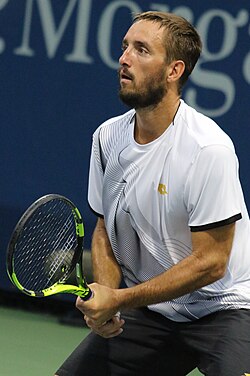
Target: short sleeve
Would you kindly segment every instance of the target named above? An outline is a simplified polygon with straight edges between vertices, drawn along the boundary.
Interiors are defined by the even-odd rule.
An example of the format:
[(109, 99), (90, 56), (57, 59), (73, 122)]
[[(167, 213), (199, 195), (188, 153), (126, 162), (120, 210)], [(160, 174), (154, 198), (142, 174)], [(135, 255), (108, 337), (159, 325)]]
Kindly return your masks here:
[(92, 210), (99, 216), (103, 216), (102, 194), (103, 188), (103, 170), (100, 153), (99, 135), (96, 131), (93, 136), (93, 140), (90, 161), (89, 177), (88, 188), (88, 202)]
[(189, 214), (189, 225), (192, 231), (200, 231), (209, 229), (235, 222), (237, 220), (241, 219), (241, 209), (240, 205), (241, 189), (238, 174), (238, 161), (234, 151), (227, 147), (222, 145), (212, 145), (202, 148), (193, 164), (188, 177), (185, 188), (184, 200)]

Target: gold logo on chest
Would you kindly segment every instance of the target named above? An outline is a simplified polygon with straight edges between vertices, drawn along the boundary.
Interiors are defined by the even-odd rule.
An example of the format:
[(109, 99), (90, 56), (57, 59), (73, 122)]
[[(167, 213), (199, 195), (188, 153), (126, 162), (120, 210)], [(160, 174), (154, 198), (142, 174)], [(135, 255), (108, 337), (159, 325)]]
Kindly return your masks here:
[(168, 194), (168, 193), (166, 189), (166, 185), (161, 183), (158, 185), (158, 191), (161, 195), (165, 195)]

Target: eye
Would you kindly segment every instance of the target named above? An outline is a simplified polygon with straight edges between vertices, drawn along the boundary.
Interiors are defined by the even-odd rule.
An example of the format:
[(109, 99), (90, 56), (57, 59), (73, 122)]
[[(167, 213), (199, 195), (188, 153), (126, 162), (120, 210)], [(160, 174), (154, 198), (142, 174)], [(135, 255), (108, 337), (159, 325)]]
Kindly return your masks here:
[(137, 51), (140, 55), (145, 55), (149, 54), (149, 50), (147, 46), (146, 47), (145, 43), (141, 42), (137, 42), (136, 44), (135, 42), (135, 47)]
[(127, 48), (129, 46), (126, 44), (122, 44), (121, 50), (124, 52)]
[(138, 49), (137, 49), (140, 54), (148, 54), (148, 52), (146, 48), (142, 47), (138, 47)]

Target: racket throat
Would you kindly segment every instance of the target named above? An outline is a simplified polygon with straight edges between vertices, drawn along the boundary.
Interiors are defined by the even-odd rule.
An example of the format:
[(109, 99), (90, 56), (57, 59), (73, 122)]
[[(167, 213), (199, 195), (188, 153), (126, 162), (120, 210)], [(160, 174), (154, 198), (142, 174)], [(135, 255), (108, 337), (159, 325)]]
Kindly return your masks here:
[(83, 295), (77, 295), (80, 296), (85, 300), (89, 299), (92, 295), (92, 293), (88, 287), (85, 277), (83, 277), (82, 268), (81, 264), (79, 263), (78, 262), (75, 269), (76, 271), (76, 279), (77, 285), (87, 291), (82, 294)]

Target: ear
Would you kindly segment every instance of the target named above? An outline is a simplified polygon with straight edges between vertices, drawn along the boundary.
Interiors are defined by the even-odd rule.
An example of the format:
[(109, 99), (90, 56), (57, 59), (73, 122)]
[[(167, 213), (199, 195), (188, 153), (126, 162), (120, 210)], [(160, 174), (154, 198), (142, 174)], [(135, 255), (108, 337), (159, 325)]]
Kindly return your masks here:
[(184, 72), (185, 68), (185, 63), (181, 60), (177, 60), (175, 61), (174, 61), (169, 65), (168, 70), (167, 80), (169, 83), (174, 82), (180, 79), (180, 78)]

